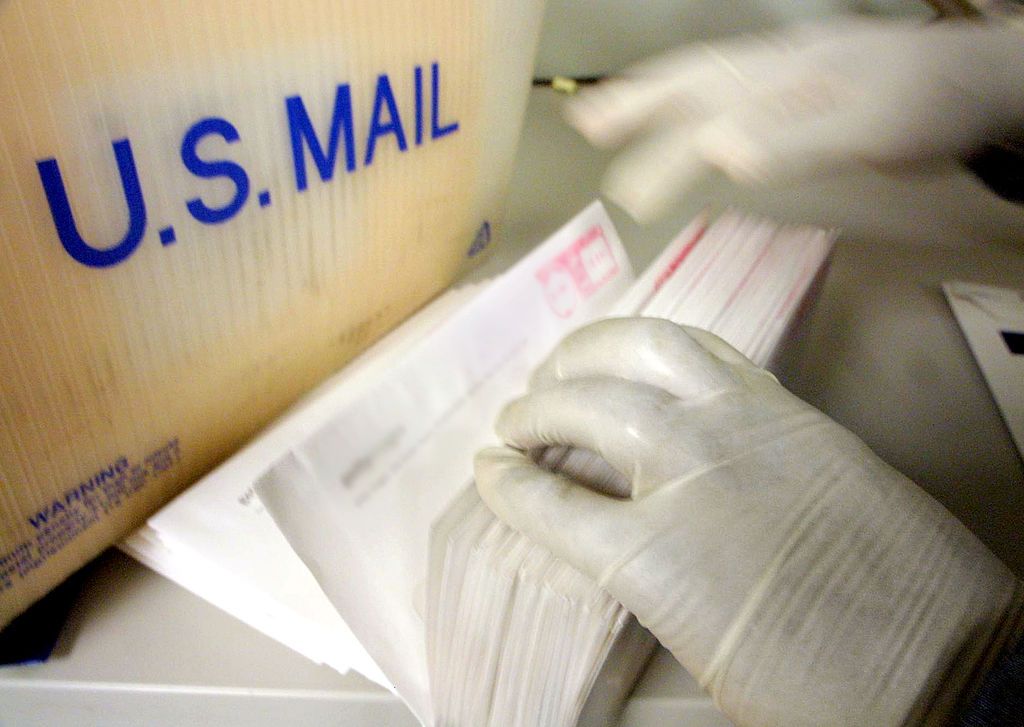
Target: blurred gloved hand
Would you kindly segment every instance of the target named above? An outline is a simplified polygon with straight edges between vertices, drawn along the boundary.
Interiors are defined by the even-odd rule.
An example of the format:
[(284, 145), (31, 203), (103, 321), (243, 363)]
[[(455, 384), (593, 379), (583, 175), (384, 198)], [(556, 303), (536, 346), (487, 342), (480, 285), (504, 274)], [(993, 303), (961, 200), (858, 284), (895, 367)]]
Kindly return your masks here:
[[(778, 385), (776, 380), (712, 334), (653, 319), (614, 319), (596, 323), (569, 336), (533, 376), (529, 393), (503, 410), (496, 428), (508, 446), (483, 450), (475, 460), (479, 494), (500, 518), (598, 581), (645, 625), (708, 690), (721, 708), (737, 725), (902, 725), (936, 708), (940, 697), (957, 693), (969, 673), (999, 641), (1020, 606), (1015, 578), (958, 520), (909, 480), (879, 460), (858, 438)], [(569, 445), (598, 453), (631, 482), (632, 498), (607, 497), (539, 467), (528, 453), (549, 445)]]
[(924, 26), (911, 22), (851, 20), (831, 25), (801, 26), (784, 33), (689, 47), (626, 71), (623, 76), (582, 91), (567, 107), (568, 118), (593, 144), (615, 145), (636, 134), (644, 138), (614, 161), (604, 182), (607, 195), (641, 221), (653, 217), (710, 166), (717, 167), (739, 182), (777, 181), (858, 164), (896, 165), (965, 153), (1024, 127), (1024, 36), (998, 22), (948, 21)]

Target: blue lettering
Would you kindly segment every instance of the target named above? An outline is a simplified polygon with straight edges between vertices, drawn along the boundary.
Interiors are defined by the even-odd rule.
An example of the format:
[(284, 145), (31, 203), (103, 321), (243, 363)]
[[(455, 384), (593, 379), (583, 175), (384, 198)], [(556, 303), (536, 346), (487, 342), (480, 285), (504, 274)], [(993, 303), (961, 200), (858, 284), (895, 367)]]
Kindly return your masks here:
[[(387, 134), (394, 134), (400, 151), (406, 151), (407, 145), (397, 106), (387, 74), (381, 74), (378, 78), (364, 164), (369, 167), (372, 163), (378, 138)], [(382, 124), (381, 113), (386, 105), (389, 121)]]
[(44, 510), (36, 513), (35, 516), (29, 516), (29, 522), (34, 528), (39, 529), (48, 522), (48, 512)]
[(112, 142), (114, 153), (129, 214), (128, 230), (118, 244), (108, 248), (97, 248), (90, 245), (82, 238), (75, 221), (67, 193), (57, 161), (53, 158), (37, 161), (37, 167), (61, 245), (74, 260), (89, 267), (107, 267), (123, 262), (132, 254), (144, 236), (146, 225), (146, 208), (129, 139), (122, 139)]
[(422, 67), (418, 65), (414, 67), (414, 96), (415, 118), (415, 143), (418, 147), (423, 141), (424, 122), (423, 115), (423, 76)]
[(219, 136), (229, 143), (237, 142), (240, 137), (235, 127), (225, 119), (213, 117), (201, 120), (192, 126), (185, 135), (182, 141), (180, 153), (183, 164), (195, 176), (207, 179), (221, 177), (229, 178), (235, 184), (235, 193), (231, 201), (221, 208), (211, 208), (198, 198), (187, 200), (186, 205), (191, 215), (197, 220), (205, 224), (217, 224), (227, 221), (238, 213), (246, 201), (249, 193), (249, 181), (245, 170), (238, 164), (229, 160), (205, 161), (198, 156), (196, 149), (204, 137), (214, 134)]
[(345, 139), (346, 170), (351, 173), (356, 167), (354, 131), (350, 87), (346, 84), (340, 84), (337, 88), (327, 150), (325, 154), (300, 96), (291, 96), (286, 99), (286, 108), (290, 134), (297, 191), (304, 191), (308, 185), (305, 163), (304, 147), (308, 146), (312, 158), (318, 169), (322, 181), (332, 180), (336, 163), (340, 134), (344, 129)]
[(440, 110), (439, 106), (440, 88), (440, 78), (439, 63), (433, 62), (431, 69), (431, 98), (432, 102), (431, 115), (431, 135), (432, 139), (437, 139), (457, 131), (459, 127), (459, 123), (454, 121), (444, 126), (440, 126)]

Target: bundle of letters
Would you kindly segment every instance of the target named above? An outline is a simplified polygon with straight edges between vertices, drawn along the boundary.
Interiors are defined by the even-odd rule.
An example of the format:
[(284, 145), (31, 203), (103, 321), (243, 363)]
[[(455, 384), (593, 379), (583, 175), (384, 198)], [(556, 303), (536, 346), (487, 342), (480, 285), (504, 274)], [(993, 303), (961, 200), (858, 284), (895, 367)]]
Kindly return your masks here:
[[(438, 725), (600, 725), (609, 722), (657, 644), (626, 610), (586, 576), (495, 519), (470, 486), (436, 526), (432, 534), (427, 631), (431, 694)], [(819, 229), (794, 229), (729, 214), (708, 228), (698, 222), (677, 240), (617, 304), (611, 314), (657, 317), (707, 329), (723, 337), (761, 366), (766, 365), (831, 247), (831, 235)], [(552, 447), (538, 457), (546, 468), (571, 474), (614, 495), (628, 496), (629, 488), (623, 477), (592, 452)]]
[[(503, 404), (524, 390), (529, 373), (565, 334), (601, 316), (652, 315), (711, 330), (764, 366), (793, 325), (825, 267), (834, 236), (821, 228), (781, 225), (728, 211), (712, 223), (702, 216), (687, 227), (637, 280), (633, 278), (625, 252), (604, 209), (596, 202), (511, 269), (489, 282), (439, 300), (312, 394), (235, 456), (159, 513), (124, 546), (143, 561), (267, 633), (340, 670), (353, 667), (395, 691), (425, 725), (563, 725), (607, 723), (630, 690), (656, 643), (631, 615), (595, 583), (498, 521), (479, 500), (472, 484), (472, 456), (480, 447), (496, 443), (492, 425)], [(543, 453), (543, 464), (615, 490), (622, 479), (591, 453), (552, 448)]]

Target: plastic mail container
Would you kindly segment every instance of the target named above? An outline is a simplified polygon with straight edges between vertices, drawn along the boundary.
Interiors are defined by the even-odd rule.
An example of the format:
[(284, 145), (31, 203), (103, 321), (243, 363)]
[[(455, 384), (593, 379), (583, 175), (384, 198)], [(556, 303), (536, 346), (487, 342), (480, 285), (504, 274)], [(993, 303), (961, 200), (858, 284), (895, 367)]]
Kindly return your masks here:
[(432, 297), (500, 236), (500, 209), (524, 110), (542, 8), (540, 0), (510, 3), (499, 0), (149, 0), (145, 2), (8, 0), (0, 5), (0, 400), (0, 625), (10, 619), (241, 444), (289, 403)]

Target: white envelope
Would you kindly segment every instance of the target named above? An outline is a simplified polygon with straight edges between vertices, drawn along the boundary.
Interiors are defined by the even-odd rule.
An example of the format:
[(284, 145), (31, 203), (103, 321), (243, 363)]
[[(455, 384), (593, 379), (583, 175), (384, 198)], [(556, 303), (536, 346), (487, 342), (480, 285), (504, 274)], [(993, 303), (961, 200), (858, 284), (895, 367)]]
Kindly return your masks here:
[(252, 489), (257, 478), (294, 443), (301, 441), (331, 416), (337, 406), (384, 371), (388, 362), (428, 334), (441, 321), (476, 293), (476, 288), (470, 287), (443, 295), (309, 395), (239, 451), (151, 517), (146, 524), (119, 544), (123, 551), (221, 609), (316, 662), (326, 664), (343, 673), (352, 668), (386, 687), (389, 683), (348, 628), (262, 506)]
[(492, 439), (492, 422), (503, 404), (524, 388), (529, 372), (564, 334), (609, 310), (633, 280), (630, 264), (601, 203), (594, 203), (390, 366), (386, 377), (365, 388), (304, 441), (296, 444), (259, 482), (259, 495), (306, 564), (313, 570), (331, 601), (406, 703), (427, 724), (431, 716), (425, 652), (424, 594), (430, 526), (471, 479), (473, 453)]
[(1024, 458), (1024, 291), (957, 281), (943, 283), (943, 290), (1015, 442), (1018, 450)]

